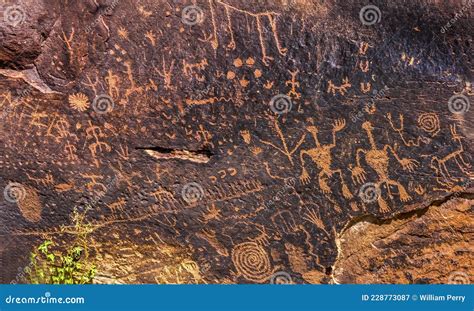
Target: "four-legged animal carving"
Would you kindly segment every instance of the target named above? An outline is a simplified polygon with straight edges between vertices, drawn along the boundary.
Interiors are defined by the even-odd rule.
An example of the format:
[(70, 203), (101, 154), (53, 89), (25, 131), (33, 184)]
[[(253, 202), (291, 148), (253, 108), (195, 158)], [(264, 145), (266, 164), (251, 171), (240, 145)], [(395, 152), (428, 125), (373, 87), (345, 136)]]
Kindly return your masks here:
[(309, 182), (310, 178), (305, 167), (304, 157), (305, 155), (310, 156), (311, 159), (321, 171), (318, 176), (319, 186), (324, 193), (330, 193), (331, 189), (327, 183), (327, 178), (329, 178), (336, 173), (338, 174), (342, 184), (342, 192), (344, 197), (348, 199), (353, 197), (344, 180), (341, 169), (332, 169), (332, 160), (331, 149), (336, 146), (336, 133), (344, 128), (346, 124), (344, 119), (334, 121), (332, 133), (333, 141), (331, 144), (321, 145), (318, 136), (319, 132), (317, 126), (308, 126), (306, 129), (312, 134), (316, 147), (308, 150), (302, 150), (300, 153), (300, 159), (303, 170), (301, 174), (300, 179), (303, 184), (307, 184)]
[(461, 178), (452, 177), (449, 171), (446, 166), (447, 162), (455, 163), (459, 167), (462, 172), (470, 177), (474, 175), (470, 170), (472, 166), (470, 163), (466, 162), (463, 156), (464, 149), (462, 143), (461, 136), (457, 132), (455, 125), (450, 125), (450, 129), (453, 140), (457, 142), (459, 146), (458, 149), (452, 152), (444, 157), (440, 158), (434, 156), (431, 161), (431, 166), (435, 171), (437, 175), (437, 181), (444, 186), (451, 187), (453, 186), (455, 182), (461, 181)]

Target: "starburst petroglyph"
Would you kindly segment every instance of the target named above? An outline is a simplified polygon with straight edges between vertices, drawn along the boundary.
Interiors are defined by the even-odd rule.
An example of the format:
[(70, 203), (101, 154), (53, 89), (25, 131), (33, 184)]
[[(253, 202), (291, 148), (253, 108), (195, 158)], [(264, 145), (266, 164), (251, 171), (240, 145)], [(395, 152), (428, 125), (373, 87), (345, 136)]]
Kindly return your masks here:
[(72, 108), (78, 111), (83, 112), (87, 110), (90, 106), (90, 103), (88, 98), (85, 94), (81, 93), (77, 93), (69, 96), (68, 100)]

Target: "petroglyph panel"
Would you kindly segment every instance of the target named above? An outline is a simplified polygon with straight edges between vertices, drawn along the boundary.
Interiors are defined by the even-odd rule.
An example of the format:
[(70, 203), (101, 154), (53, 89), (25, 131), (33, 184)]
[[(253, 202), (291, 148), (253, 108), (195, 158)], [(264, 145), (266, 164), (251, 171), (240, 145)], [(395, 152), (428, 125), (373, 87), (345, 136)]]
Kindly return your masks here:
[[(408, 3), (375, 1), (382, 15), (370, 22), (359, 14), (366, 2), (285, 0), (273, 1), (214, 0), (180, 1), (145, 0), (59, 1), (22, 1), (15, 16), (4, 15), (15, 0), (2, 5), (0, 28), (0, 187), (4, 195), (0, 203), (1, 283), (14, 281), (18, 269), (28, 265), (30, 251), (47, 238), (65, 246), (82, 233), (70, 219), (74, 212), (82, 213), (87, 228), (91, 257), (97, 264), (96, 283), (271, 283), (274, 275), (284, 272), (291, 276), (291, 283), (374, 282), (362, 275), (372, 268), (365, 263), (360, 279), (351, 274), (352, 257), (341, 261), (341, 237), (366, 216), (382, 222), (417, 213), (440, 201), (472, 195), (473, 163), (473, 24), (470, 10), (453, 25), (445, 25), (463, 5), (420, 0)], [(386, 278), (374, 280), (382, 282), (414, 282), (418, 279)], [(455, 212), (468, 215), (467, 207)], [(436, 217), (427, 217), (434, 227)]]

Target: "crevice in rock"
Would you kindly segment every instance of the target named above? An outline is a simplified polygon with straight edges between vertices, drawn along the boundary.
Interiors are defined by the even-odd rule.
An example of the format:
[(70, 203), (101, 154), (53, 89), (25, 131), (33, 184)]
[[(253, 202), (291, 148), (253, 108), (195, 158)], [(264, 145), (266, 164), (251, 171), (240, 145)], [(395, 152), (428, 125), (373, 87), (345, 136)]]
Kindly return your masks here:
[(214, 154), (209, 150), (204, 149), (202, 150), (191, 150), (179, 149), (167, 148), (156, 146), (151, 147), (136, 147), (135, 150), (142, 150), (154, 158), (161, 160), (183, 160), (192, 162), (197, 163), (208, 163), (211, 159)]
[(350, 220), (336, 237), (336, 244), (337, 254), (336, 259), (332, 266), (326, 268), (326, 272), (330, 272), (328, 275), (334, 284), (338, 284), (338, 283), (334, 276), (338, 262), (342, 253), (341, 246), (341, 241), (345, 233), (351, 228), (362, 222), (367, 222), (378, 225), (384, 225), (396, 220), (402, 220), (411, 218), (415, 215), (418, 218), (426, 214), (431, 207), (440, 206), (456, 199), (463, 199), (470, 200), (474, 199), (474, 192), (467, 192), (473, 189), (469, 189), (465, 192), (455, 192), (441, 198), (433, 201), (422, 208), (402, 213), (396, 214), (390, 218), (380, 218), (373, 215), (363, 215)]
[(55, 91), (54, 91), (43, 81), (38, 72), (35, 65), (32, 69), (20, 70), (4, 69), (0, 69), (0, 75), (10, 78), (16, 79), (20, 79), (22, 80), (33, 88), (44, 94), (61, 94)]

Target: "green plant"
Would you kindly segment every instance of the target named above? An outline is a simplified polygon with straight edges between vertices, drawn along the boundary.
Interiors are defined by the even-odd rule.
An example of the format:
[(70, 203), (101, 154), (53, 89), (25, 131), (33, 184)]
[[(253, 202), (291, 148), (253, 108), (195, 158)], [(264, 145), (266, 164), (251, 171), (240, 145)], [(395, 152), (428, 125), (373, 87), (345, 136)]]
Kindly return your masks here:
[(30, 261), (30, 268), (27, 275), (29, 283), (34, 284), (84, 284), (91, 283), (95, 275), (96, 271), (95, 265), (88, 263), (83, 259), (84, 249), (80, 246), (75, 246), (68, 249), (63, 253), (55, 249), (54, 241), (46, 240), (31, 254)]
[(30, 255), (30, 264), (26, 274), (28, 283), (35, 284), (86, 284), (91, 283), (96, 273), (96, 266), (89, 261), (89, 255), (87, 239), (88, 234), (93, 230), (90, 224), (85, 223), (85, 215), (87, 208), (84, 213), (80, 213), (75, 209), (71, 217), (74, 223), (74, 231), (75, 239), (71, 246), (65, 247), (59, 247), (56, 243), (51, 240), (46, 240), (39, 245)]

